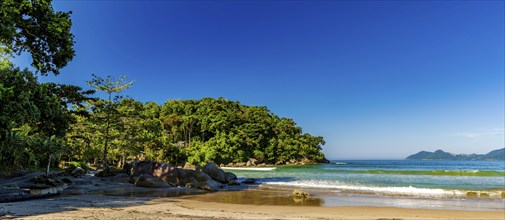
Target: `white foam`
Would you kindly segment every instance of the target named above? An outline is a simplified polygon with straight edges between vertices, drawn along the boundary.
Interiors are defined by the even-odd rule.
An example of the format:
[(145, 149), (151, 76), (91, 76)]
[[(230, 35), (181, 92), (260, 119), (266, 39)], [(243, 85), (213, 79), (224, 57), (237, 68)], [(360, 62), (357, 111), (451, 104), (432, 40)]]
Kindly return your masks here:
[(230, 170), (242, 170), (259, 171), (271, 171), (276, 169), (276, 167), (221, 167), (221, 169)]
[(280, 182), (262, 182), (267, 185), (290, 186), (305, 188), (331, 189), (333, 190), (361, 192), (371, 193), (375, 194), (398, 195), (407, 195), (423, 197), (433, 197), (454, 196), (458, 196), (466, 194), (462, 191), (454, 190), (434, 189), (426, 188), (419, 188), (411, 186), (405, 187), (385, 187), (377, 186), (355, 185), (344, 184), (338, 181), (312, 180), (298, 180), (300, 181)]

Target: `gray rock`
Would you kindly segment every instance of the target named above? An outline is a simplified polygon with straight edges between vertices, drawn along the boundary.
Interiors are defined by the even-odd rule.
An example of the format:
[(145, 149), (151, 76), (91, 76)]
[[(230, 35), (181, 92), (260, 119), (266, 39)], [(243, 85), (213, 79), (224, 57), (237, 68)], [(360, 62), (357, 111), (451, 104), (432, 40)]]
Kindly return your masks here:
[(207, 173), (203, 172), (196, 172), (195, 174), (195, 178), (198, 182), (202, 182), (210, 180), (212, 180), (212, 179)]
[(206, 173), (213, 179), (222, 183), (226, 183), (225, 174), (225, 172), (219, 168), (216, 164), (212, 162), (208, 162), (202, 169), (202, 171)]
[(194, 170), (188, 169), (184, 169), (178, 168), (177, 170), (178, 176), (177, 180), (177, 184), (183, 186), (188, 183), (191, 182), (191, 179), (195, 179), (196, 177), (196, 171)]
[(237, 167), (242, 167), (246, 166), (246, 163), (244, 162), (239, 162), (234, 165)]
[(230, 180), (228, 183), (228, 185), (240, 185), (240, 183), (235, 180)]
[(232, 180), (237, 180), (237, 177), (234, 173), (228, 172), (225, 173), (225, 178), (226, 182), (230, 182)]
[(249, 160), (251, 164), (252, 165), (256, 165), (260, 163), (257, 159), (253, 158), (249, 158)]
[(71, 172), (72, 176), (77, 177), (78, 177), (82, 176), (86, 174), (86, 172), (83, 168), (79, 167), (76, 168)]
[(177, 183), (178, 174), (177, 172), (177, 168), (173, 165), (146, 160), (147, 161), (142, 161), (136, 162), (133, 166), (132, 171), (133, 169), (133, 176), (138, 176), (142, 174), (146, 174), (150, 175), (154, 177), (158, 177), (164, 181), (173, 183)]
[(214, 180), (210, 180), (203, 182), (199, 182), (197, 188), (209, 191), (218, 191), (222, 186), (223, 185)]
[(256, 183), (256, 179), (252, 178), (248, 178), (243, 181), (242, 182), (242, 183), (247, 184), (255, 184)]
[(137, 186), (138, 186), (150, 188), (162, 188), (169, 187), (169, 184), (158, 178), (147, 174), (142, 174), (136, 179), (135, 184)]

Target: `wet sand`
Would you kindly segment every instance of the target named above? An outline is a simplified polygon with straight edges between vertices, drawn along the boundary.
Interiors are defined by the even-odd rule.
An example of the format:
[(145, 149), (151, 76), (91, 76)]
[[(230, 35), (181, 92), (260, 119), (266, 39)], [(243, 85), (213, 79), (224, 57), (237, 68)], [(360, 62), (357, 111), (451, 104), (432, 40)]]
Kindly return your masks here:
[[(4, 213), (3, 218), (16, 217), (22, 219), (505, 219), (505, 212), (465, 211), (441, 210), (413, 209), (382, 207), (372, 207), (362, 206), (358, 207), (346, 206), (335, 207), (305, 206), (259, 205), (221, 203), (196, 200), (194, 196), (190, 196), (163, 198), (135, 197), (96, 195), (79, 195), (77, 196), (65, 196), (43, 199), (0, 204), (0, 213)], [(211, 196), (212, 194), (200, 195), (203, 196)]]
[(177, 219), (384, 219), (505, 219), (505, 208), (493, 211), (434, 210), (430, 209), (405, 208), (364, 205), (357, 205), (344, 200), (338, 205), (328, 203), (323, 194), (314, 193), (312, 198), (305, 200), (293, 200), (290, 196), (290, 191), (286, 189), (254, 187), (248, 187), (234, 191), (207, 193), (200, 190), (184, 188), (175, 188), (153, 189), (137, 187), (116, 179), (104, 179), (92, 177), (82, 177), (75, 181), (74, 185), (65, 191), (66, 195), (40, 199), (6, 203), (0, 203), (0, 219), (9, 218), (32, 219)]

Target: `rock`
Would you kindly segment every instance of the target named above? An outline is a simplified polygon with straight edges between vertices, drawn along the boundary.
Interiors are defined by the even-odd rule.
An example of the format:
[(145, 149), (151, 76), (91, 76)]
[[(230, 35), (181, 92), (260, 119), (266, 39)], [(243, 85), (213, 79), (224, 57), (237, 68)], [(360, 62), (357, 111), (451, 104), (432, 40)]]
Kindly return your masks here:
[(123, 183), (130, 183), (132, 180), (132, 178), (128, 175), (124, 173), (119, 173), (121, 174), (117, 174), (109, 180), (112, 182)]
[(500, 198), (505, 198), (505, 192), (501, 192), (500, 196), (502, 197)]
[(178, 174), (177, 172), (177, 168), (173, 165), (156, 162), (148, 160), (144, 161), (140, 161), (134, 164), (133, 171), (133, 176), (138, 176), (142, 174), (148, 174), (154, 177), (158, 177), (164, 181), (173, 183), (177, 183)]
[(302, 190), (295, 189), (292, 193), (291, 196), (292, 197), (295, 199), (306, 199), (310, 198), (310, 194)]
[(75, 168), (71, 173), (71, 175), (75, 177), (79, 177), (82, 176), (86, 174), (86, 172), (83, 168), (79, 167)]
[(63, 183), (68, 184), (73, 184), (74, 183), (70, 178), (64, 177), (60, 179)]
[(168, 183), (167, 183), (160, 179), (147, 174), (142, 174), (138, 176), (135, 182), (135, 185), (138, 186), (150, 188), (162, 188), (169, 187)]
[(196, 167), (188, 162), (187, 161), (183, 167), (183, 169), (193, 169)]
[(239, 162), (234, 164), (236, 165), (234, 166), (238, 167), (242, 167), (246, 166), (246, 163), (242, 162)]
[(219, 168), (216, 164), (212, 162), (208, 162), (202, 169), (202, 171), (206, 173), (213, 179), (222, 183), (226, 183), (225, 174), (225, 172)]
[(226, 182), (230, 182), (232, 180), (237, 180), (237, 177), (234, 173), (228, 172), (225, 173), (225, 178)]
[(223, 186), (220, 183), (214, 180), (210, 180), (203, 182), (199, 182), (197, 188), (209, 191), (217, 191)]
[(202, 182), (210, 180), (212, 180), (212, 179), (207, 173), (203, 172), (199, 171), (201, 172), (196, 172), (195, 174), (195, 178), (198, 182)]
[(243, 181), (242, 182), (242, 183), (247, 184), (255, 184), (256, 183), (256, 179), (252, 178), (248, 178)]
[(260, 163), (257, 159), (253, 158), (249, 158), (249, 160), (252, 166), (253, 164), (254, 166)]
[(194, 180), (196, 176), (196, 172), (195, 170), (187, 169), (182, 169), (178, 168), (177, 171), (178, 174), (177, 181), (178, 179), (177, 184), (183, 186), (190, 182), (191, 182), (192, 177)]
[(262, 164), (258, 164), (257, 166), (264, 167), (267, 165), (264, 163), (260, 163)]
[(332, 162), (327, 159), (328, 158), (323, 158), (323, 159), (317, 161), (317, 163), (323, 163), (328, 164)]
[(240, 185), (240, 183), (235, 180), (230, 180), (228, 183), (228, 185)]
[(20, 187), (18, 185), (14, 184), (9, 184), (11, 185), (6, 185), (2, 187), (5, 189), (20, 189)]
[(286, 163), (283, 161), (278, 161), (274, 164), (277, 165), (281, 165)]
[(227, 167), (234, 167), (236, 165), (233, 163), (229, 163), (228, 162)]
[(63, 194), (68, 195), (84, 195), (88, 192), (87, 191), (86, 189), (68, 189), (64, 191)]
[(32, 179), (32, 181), (34, 184), (30, 187), (29, 192), (32, 195), (38, 196), (39, 195), (55, 195), (67, 188), (66, 184), (60, 180), (56, 179), (57, 180), (44, 176), (37, 176)]
[(252, 165), (251, 161), (247, 161), (246, 164), (247, 167), (252, 166)]

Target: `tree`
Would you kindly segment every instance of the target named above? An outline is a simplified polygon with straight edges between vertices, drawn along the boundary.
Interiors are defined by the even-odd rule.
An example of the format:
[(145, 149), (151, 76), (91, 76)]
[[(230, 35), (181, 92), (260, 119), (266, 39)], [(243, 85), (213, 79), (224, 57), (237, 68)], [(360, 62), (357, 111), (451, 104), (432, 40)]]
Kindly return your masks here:
[(59, 74), (59, 69), (63, 68), (73, 59), (75, 52), (73, 48), (74, 42), (74, 36), (70, 31), (72, 24), (70, 17), (71, 12), (55, 12), (51, 4), (51, 0), (0, 0), (0, 44), (5, 46), (14, 53), (19, 55), (22, 52), (27, 52), (31, 54), (32, 58), (32, 66), (43, 75), (53, 72), (55, 75)]
[(110, 139), (111, 141), (110, 132), (112, 123), (118, 121), (117, 107), (123, 97), (113, 94), (118, 94), (129, 88), (133, 83), (132, 81), (128, 82), (125, 82), (127, 76), (121, 76), (115, 80), (111, 75), (106, 78), (102, 78), (98, 76), (93, 74), (93, 79), (87, 82), (91, 87), (97, 90), (105, 92), (107, 95), (107, 100), (102, 100), (102, 102), (96, 103), (93, 109), (97, 111), (105, 112), (105, 121), (104, 140), (103, 157), (102, 161), (105, 175), (109, 175), (109, 169), (107, 161), (108, 147)]

